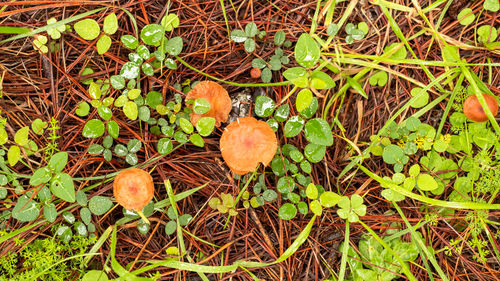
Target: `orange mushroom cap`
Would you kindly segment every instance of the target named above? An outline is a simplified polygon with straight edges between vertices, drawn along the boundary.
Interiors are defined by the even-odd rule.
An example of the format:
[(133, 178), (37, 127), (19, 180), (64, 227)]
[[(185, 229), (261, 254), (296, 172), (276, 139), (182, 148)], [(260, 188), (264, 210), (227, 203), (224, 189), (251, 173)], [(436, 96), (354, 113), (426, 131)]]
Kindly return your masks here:
[(257, 167), (260, 162), (267, 166), (272, 161), (277, 149), (277, 139), (275, 134), (269, 125), (263, 121), (259, 121), (252, 117), (246, 117), (238, 119), (227, 126), (224, 131), (220, 140), (220, 149), (224, 160), (231, 170), (236, 174), (243, 175), (249, 172), (253, 172)]
[(154, 193), (154, 185), (153, 180), (150, 174), (143, 170), (135, 168), (123, 170), (114, 178), (113, 189), (114, 196), (118, 203), (126, 209), (136, 211), (140, 211), (152, 200)]
[[(470, 95), (465, 101), (463, 105), (463, 111), (466, 116), (471, 120), (477, 122), (483, 122), (489, 120), (481, 105), (478, 99), (475, 95)], [(487, 94), (482, 94), (493, 116), (497, 115), (499, 107), (498, 102), (494, 97)]]
[(229, 114), (232, 108), (232, 103), (227, 91), (220, 85), (214, 82), (210, 81), (204, 81), (206, 82), (201, 82), (194, 86), (188, 93), (185, 100), (203, 98), (207, 100), (210, 104), (210, 110), (206, 113), (201, 115), (194, 112), (190, 114), (190, 121), (194, 126), (198, 120), (203, 117), (212, 117), (216, 119), (216, 127), (220, 126), (221, 122), (226, 122)]

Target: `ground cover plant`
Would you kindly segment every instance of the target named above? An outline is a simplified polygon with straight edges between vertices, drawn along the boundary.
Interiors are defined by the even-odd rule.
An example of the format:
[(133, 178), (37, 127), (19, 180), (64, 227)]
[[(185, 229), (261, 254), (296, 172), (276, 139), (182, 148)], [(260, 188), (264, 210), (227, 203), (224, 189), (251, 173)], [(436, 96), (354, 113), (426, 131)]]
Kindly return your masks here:
[(498, 0), (252, 1), (9, 1), (0, 4), (0, 252), (0, 280), (478, 280), (497, 280), (500, 275), (500, 127), (498, 121), (500, 71)]

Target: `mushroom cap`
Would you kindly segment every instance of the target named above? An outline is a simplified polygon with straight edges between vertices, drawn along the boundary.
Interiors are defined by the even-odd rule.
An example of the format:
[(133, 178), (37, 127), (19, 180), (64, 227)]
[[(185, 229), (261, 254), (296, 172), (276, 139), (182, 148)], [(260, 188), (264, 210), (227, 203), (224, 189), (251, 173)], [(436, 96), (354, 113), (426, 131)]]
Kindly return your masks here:
[[(475, 95), (470, 95), (465, 101), (463, 105), (463, 111), (466, 116), (471, 120), (477, 122), (483, 122), (488, 120), (488, 118), (477, 98)], [(498, 103), (495, 97), (482, 93), (483, 96), (489, 108), (493, 115), (493, 116), (497, 115), (499, 107)]]
[(123, 170), (114, 178), (113, 189), (114, 196), (118, 203), (126, 209), (128, 210), (139, 211), (143, 209), (152, 199), (154, 194), (154, 185), (153, 180), (150, 174), (143, 170), (135, 168)]
[(220, 149), (224, 160), (231, 170), (236, 174), (243, 175), (249, 172), (253, 172), (257, 167), (259, 163), (263, 163), (265, 166), (269, 164), (275, 155), (277, 148), (277, 139), (275, 133), (267, 123), (263, 121), (259, 121), (251, 116), (238, 119), (227, 126), (224, 131), (220, 140)]
[(210, 110), (206, 113), (201, 115), (194, 112), (190, 114), (190, 121), (194, 126), (198, 120), (203, 117), (212, 117), (216, 119), (216, 127), (220, 126), (221, 122), (226, 122), (228, 118), (230, 112), (232, 108), (232, 102), (226, 90), (222, 86), (217, 83), (210, 81), (205, 81), (197, 84), (189, 91), (186, 97), (186, 100), (193, 99), (203, 98), (207, 100), (210, 104)]

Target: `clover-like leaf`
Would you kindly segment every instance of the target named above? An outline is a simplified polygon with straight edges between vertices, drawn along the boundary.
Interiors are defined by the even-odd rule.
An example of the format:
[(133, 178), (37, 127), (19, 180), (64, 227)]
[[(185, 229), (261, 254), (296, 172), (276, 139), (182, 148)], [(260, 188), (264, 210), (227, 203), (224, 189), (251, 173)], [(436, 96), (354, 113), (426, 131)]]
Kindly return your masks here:
[(74, 28), (76, 33), (82, 37), (83, 39), (88, 40), (88, 41), (93, 40), (99, 36), (100, 32), (100, 28), (98, 24), (95, 20), (91, 19), (83, 19), (85, 20), (81, 20), (74, 24)]

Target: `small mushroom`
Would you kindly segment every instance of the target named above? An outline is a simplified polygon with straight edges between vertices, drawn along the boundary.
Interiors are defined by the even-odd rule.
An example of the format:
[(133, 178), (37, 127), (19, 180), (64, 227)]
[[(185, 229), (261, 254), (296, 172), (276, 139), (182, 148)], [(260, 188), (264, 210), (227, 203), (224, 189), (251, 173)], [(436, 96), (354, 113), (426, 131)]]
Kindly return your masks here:
[[(465, 101), (463, 105), (463, 111), (467, 118), (473, 121), (478, 122), (483, 122), (488, 120), (488, 118), (477, 98), (475, 95), (470, 95)], [(499, 106), (496, 98), (487, 94), (482, 94), (493, 116), (497, 115)]]
[(232, 107), (232, 103), (227, 91), (220, 85), (214, 82), (210, 81), (204, 81), (206, 82), (201, 82), (194, 86), (188, 93), (185, 100), (203, 98), (207, 100), (210, 104), (210, 110), (206, 113), (201, 115), (193, 112), (190, 116), (190, 121), (194, 126), (198, 120), (203, 117), (212, 117), (216, 119), (216, 127), (220, 126), (221, 122), (226, 122)]
[(272, 161), (277, 149), (277, 139), (275, 134), (271, 128), (266, 122), (258, 120), (252, 117), (244, 117), (238, 119), (227, 126), (222, 135), (220, 141), (220, 149), (224, 160), (231, 170), (236, 174), (243, 175), (256, 169), (260, 163), (267, 165)]
[(150, 223), (144, 216), (141, 211), (152, 199), (154, 195), (154, 185), (153, 180), (150, 174), (143, 170), (135, 168), (123, 170), (115, 177), (113, 185), (113, 193), (117, 202), (126, 209), (136, 211), (146, 223)]
[(258, 68), (252, 68), (250, 72), (250, 74), (251, 78), (252, 78), (256, 79), (261, 77), (261, 70)]

